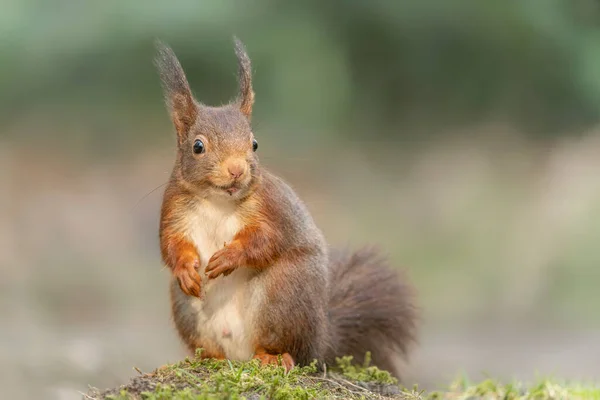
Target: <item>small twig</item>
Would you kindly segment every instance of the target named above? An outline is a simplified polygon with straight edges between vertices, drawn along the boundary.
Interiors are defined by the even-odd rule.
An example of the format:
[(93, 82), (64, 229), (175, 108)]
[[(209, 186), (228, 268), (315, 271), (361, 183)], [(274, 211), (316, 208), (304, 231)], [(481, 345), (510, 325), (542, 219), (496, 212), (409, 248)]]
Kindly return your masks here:
[(139, 373), (140, 375), (144, 375), (144, 374), (139, 368), (134, 366), (133, 369)]
[[(329, 378), (313, 377), (313, 379), (324, 381), (331, 383), (333, 383), (342, 388), (352, 393), (359, 393), (359, 392), (351, 390), (346, 386), (337, 381), (337, 380)], [(380, 398), (381, 397), (380, 395), (360, 386), (353, 384), (350, 382), (340, 378), (340, 380), (349, 385), (358, 389), (363, 392), (367, 392), (368, 393), (373, 394)]]
[(342, 378), (340, 378), (338, 379), (346, 384), (356, 388), (360, 389), (364, 391), (372, 393), (370, 392), (373, 392), (367, 389), (352, 383), (352, 382), (349, 381)]
[(353, 383), (342, 378), (330, 379), (332, 378), (327, 378), (313, 377), (316, 379), (323, 380), (331, 382), (334, 382), (339, 385), (342, 386), (337, 380), (344, 382), (346, 384), (359, 389), (362, 391), (371, 392), (371, 391), (367, 389), (357, 385), (353, 384)]
[(314, 378), (320, 380), (336, 385), (344, 391), (348, 393), (351, 393), (356, 395), (360, 395), (363, 393), (352, 390), (336, 381), (328, 379), (323, 379), (316, 377)]
[(84, 398), (92, 400), (97, 400), (97, 398), (93, 397), (90, 396), (85, 393), (84, 393), (80, 391), (77, 392), (82, 395)]

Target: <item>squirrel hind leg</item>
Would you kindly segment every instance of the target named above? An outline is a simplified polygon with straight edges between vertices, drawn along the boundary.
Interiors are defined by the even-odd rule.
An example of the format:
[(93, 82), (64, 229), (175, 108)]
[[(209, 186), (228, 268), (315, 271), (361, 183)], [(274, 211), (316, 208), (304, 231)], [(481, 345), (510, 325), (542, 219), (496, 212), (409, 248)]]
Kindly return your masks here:
[(304, 271), (308, 270), (311, 263), (317, 263), (322, 261), (308, 256), (303, 258), (291, 260), (282, 260), (276, 265), (263, 272), (261, 276), (265, 290), (264, 295), (268, 302), (256, 319), (253, 335), (255, 349), (254, 354), (283, 354), (288, 353), (295, 365), (305, 366), (311, 363), (314, 359), (320, 359), (327, 341), (327, 319), (323, 299), (326, 295), (326, 276), (322, 280), (316, 279), (306, 279)]

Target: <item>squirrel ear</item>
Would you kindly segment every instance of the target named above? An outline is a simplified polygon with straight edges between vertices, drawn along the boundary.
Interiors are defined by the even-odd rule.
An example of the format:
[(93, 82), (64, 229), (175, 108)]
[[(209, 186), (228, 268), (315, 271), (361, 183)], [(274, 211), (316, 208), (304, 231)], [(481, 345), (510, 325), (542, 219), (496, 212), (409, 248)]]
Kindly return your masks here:
[(155, 59), (155, 64), (159, 72), (165, 97), (166, 103), (177, 132), (179, 143), (182, 143), (197, 117), (197, 108), (184, 72), (179, 62), (172, 49), (158, 40), (154, 43), (158, 53)]
[(254, 92), (252, 88), (252, 79), (251, 62), (248, 56), (244, 45), (238, 38), (234, 36), (235, 52), (238, 60), (239, 68), (238, 78), (239, 84), (239, 93), (237, 101), (241, 111), (246, 117), (250, 118), (252, 113), (252, 108), (254, 101)]

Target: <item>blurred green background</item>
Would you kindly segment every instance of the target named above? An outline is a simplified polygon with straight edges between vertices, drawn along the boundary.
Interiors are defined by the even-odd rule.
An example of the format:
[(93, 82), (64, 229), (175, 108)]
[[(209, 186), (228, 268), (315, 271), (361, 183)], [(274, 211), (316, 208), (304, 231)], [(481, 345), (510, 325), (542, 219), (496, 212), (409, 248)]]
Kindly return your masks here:
[(420, 293), (424, 323), (421, 344), (407, 368), (407, 383), (432, 388), (442, 386), (463, 370), (476, 377), (485, 372), (503, 379), (530, 379), (541, 373), (583, 381), (600, 375), (600, 295), (597, 291), (600, 280), (600, 59), (600, 3), (594, 0), (542, 0), (485, 2), (476, 0), (364, 1), (147, 1), (1, 0), (0, 23), (0, 387), (5, 398), (75, 399), (91, 385), (102, 388), (123, 383), (136, 373), (132, 366), (147, 371), (184, 355), (170, 322), (167, 287), (168, 272), (162, 268), (158, 250), (158, 216), (162, 191), (173, 162), (175, 141), (153, 65), (155, 37), (168, 42), (179, 56), (197, 98), (215, 106), (235, 96), (237, 67), (231, 40), (234, 33), (244, 41), (253, 62), (256, 103), (253, 121), (262, 163), (291, 183), (307, 204), (333, 246), (378, 244), (398, 266), (405, 267)]

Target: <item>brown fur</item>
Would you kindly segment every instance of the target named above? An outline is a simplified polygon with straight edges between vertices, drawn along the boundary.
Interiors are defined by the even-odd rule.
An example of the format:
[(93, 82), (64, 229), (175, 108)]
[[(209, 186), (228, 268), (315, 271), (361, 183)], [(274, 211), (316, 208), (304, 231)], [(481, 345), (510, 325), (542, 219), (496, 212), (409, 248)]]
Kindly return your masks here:
[(326, 361), (331, 363), (341, 354), (353, 356), (355, 360), (362, 363), (366, 352), (370, 350), (374, 364), (399, 376), (400, 372), (398, 362), (407, 357), (412, 345), (416, 340), (417, 319), (418, 315), (414, 302), (416, 293), (399, 270), (392, 269), (384, 258), (374, 249), (365, 248), (357, 252), (337, 251), (331, 255), (331, 281), (336, 283), (329, 292), (329, 319), (331, 326), (332, 343), (325, 356)]
[[(324, 239), (305, 206), (287, 184), (260, 167), (252, 146), (255, 139), (250, 124), (254, 93), (252, 88), (250, 61), (242, 44), (236, 39), (235, 47), (239, 62), (240, 93), (235, 101), (222, 107), (205, 106), (194, 99), (182, 69), (171, 49), (159, 43), (157, 61), (168, 107), (177, 133), (178, 153), (169, 184), (165, 192), (161, 214), (160, 235), (162, 259), (172, 272), (172, 309), (178, 333), (191, 351), (202, 346), (207, 357), (224, 358), (228, 343), (200, 334), (198, 312), (209, 322), (216, 315), (209, 303), (201, 306), (187, 299), (203, 296), (203, 285), (217, 279), (224, 284), (242, 268), (249, 272), (247, 284), (261, 289), (245, 300), (253, 319), (248, 323), (254, 357), (266, 364), (275, 362), (281, 354), (284, 366), (305, 365), (316, 359), (333, 363), (336, 356), (350, 354), (361, 360), (367, 350), (372, 352), (374, 363), (397, 374), (396, 358), (407, 354), (410, 344), (415, 338), (416, 315), (409, 288), (375, 253), (367, 251), (330, 256)], [(212, 254), (201, 254), (188, 230), (195, 224), (199, 207), (216, 207), (223, 216), (232, 215), (240, 226), (230, 240)], [(199, 139), (206, 151), (198, 155), (191, 149)], [(233, 334), (224, 328), (223, 339)], [(202, 275), (201, 260), (207, 261)], [(255, 315), (251, 307), (260, 307)]]

